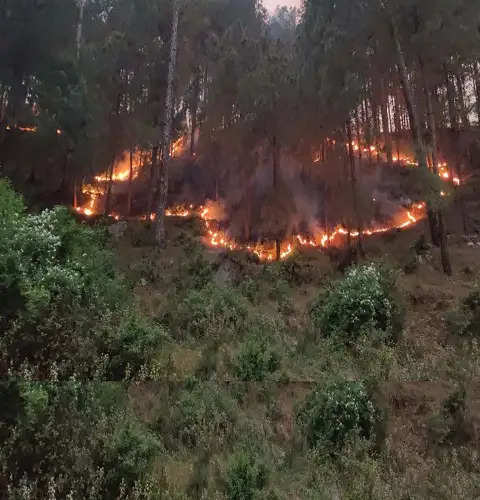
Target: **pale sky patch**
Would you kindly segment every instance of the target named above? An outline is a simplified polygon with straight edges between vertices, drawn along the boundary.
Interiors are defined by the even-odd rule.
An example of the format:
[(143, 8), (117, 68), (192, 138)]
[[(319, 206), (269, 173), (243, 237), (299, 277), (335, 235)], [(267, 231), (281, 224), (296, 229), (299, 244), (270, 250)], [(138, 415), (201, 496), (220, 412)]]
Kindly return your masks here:
[(270, 12), (274, 12), (275, 8), (279, 6), (300, 7), (301, 1), (302, 0), (263, 0), (264, 5)]

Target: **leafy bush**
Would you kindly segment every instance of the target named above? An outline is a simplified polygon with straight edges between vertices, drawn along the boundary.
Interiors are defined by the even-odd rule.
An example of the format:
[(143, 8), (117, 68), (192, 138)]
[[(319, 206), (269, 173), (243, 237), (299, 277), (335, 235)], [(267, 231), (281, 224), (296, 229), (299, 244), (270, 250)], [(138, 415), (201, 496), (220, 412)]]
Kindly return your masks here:
[(270, 346), (266, 337), (258, 335), (251, 335), (242, 346), (236, 357), (235, 364), (236, 375), (243, 381), (263, 381), (268, 374), (272, 373), (278, 369), (280, 364), (279, 356)]
[(382, 267), (375, 264), (370, 264), (363, 266), (351, 268), (344, 279), (331, 285), (325, 294), (320, 295), (313, 304), (311, 311), (311, 316), (314, 326), (327, 336), (336, 335), (344, 336), (347, 341), (353, 341), (363, 334), (373, 330), (378, 330), (391, 337), (397, 335), (401, 328), (401, 312), (396, 299), (393, 295), (394, 287), (393, 275)]
[(480, 287), (478, 287), (468, 295), (462, 302), (458, 309), (449, 313), (446, 318), (450, 331), (454, 334), (462, 336), (476, 336), (480, 335)]
[(228, 462), (226, 486), (227, 499), (232, 500), (252, 500), (258, 497), (259, 493), (265, 488), (267, 480), (267, 468), (253, 451), (243, 448), (233, 453)]
[(234, 401), (214, 383), (209, 382), (201, 384), (196, 384), (193, 388), (182, 391), (172, 413), (168, 418), (174, 426), (173, 435), (185, 446), (192, 448), (199, 446), (208, 449), (215, 445), (222, 446), (232, 433), (235, 420), (236, 407)]
[(333, 452), (340, 451), (348, 438), (356, 436), (367, 439), (372, 437), (377, 416), (377, 412), (363, 384), (359, 382), (342, 381), (329, 384), (325, 387), (319, 387), (310, 394), (298, 413), (297, 420), (302, 429), (308, 444), (311, 448)]
[(64, 207), (44, 211), (37, 215), (24, 214), (19, 200), (4, 182), (0, 182), (0, 190), (5, 191), (12, 204), (12, 209), (0, 208), (5, 216), (0, 222), (0, 300), (2, 305), (0, 324), (3, 334), (0, 340), (0, 373), (23, 374), (26, 370), (37, 379), (67, 378), (73, 374), (87, 376), (102, 371), (108, 376), (118, 378), (127, 374), (118, 367), (133, 364), (137, 368), (148, 361), (155, 347), (163, 337), (163, 332), (157, 327), (137, 318), (129, 300), (129, 291), (124, 281), (116, 275), (111, 254), (105, 247), (105, 231), (78, 224)]
[(200, 290), (190, 290), (179, 305), (174, 318), (172, 316), (172, 327), (176, 326), (180, 333), (185, 333), (194, 337), (201, 338), (210, 335), (216, 335), (230, 331), (236, 331), (243, 328), (247, 315), (247, 311), (245, 302), (242, 296), (230, 288), (219, 288), (211, 284)]
[(162, 450), (162, 444), (130, 414), (120, 406), (126, 390), (119, 384), (80, 383), (75, 381), (61, 383), (20, 381), (11, 379), (0, 383), (0, 396), (3, 401), (8, 401), (9, 414), (0, 411), (0, 437), (2, 444), (0, 451), (0, 492), (10, 491), (9, 498), (119, 498), (121, 490), (129, 493), (147, 478), (152, 458)]

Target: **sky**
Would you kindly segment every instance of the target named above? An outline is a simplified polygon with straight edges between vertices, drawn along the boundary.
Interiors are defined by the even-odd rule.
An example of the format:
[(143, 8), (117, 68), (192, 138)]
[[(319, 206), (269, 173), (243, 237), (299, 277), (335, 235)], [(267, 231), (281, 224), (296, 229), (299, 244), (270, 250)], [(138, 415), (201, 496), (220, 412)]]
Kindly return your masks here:
[(300, 6), (301, 0), (263, 0), (263, 3), (268, 10), (272, 12), (274, 11), (277, 6), (284, 6), (282, 5), (290, 6), (294, 6), (298, 7)]

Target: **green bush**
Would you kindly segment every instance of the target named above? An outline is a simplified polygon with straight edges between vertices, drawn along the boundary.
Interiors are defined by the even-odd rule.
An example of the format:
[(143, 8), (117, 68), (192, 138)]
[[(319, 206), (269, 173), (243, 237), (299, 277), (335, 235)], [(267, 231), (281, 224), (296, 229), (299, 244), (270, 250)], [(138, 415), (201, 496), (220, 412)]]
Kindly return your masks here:
[(251, 335), (241, 347), (239, 352), (236, 357), (235, 364), (235, 370), (237, 377), (244, 381), (263, 381), (267, 375), (274, 372), (279, 368), (280, 362), (279, 356), (270, 346), (267, 338), (259, 334), (255, 335)]
[(402, 319), (401, 309), (394, 294), (394, 280), (392, 274), (382, 267), (372, 263), (368, 265), (351, 268), (347, 273), (344, 279), (334, 283), (330, 286), (326, 293), (320, 295), (313, 304), (311, 311), (311, 316), (314, 327), (318, 328), (325, 336), (338, 335), (343, 336), (347, 342), (352, 342), (360, 336), (372, 330), (378, 330), (390, 337), (395, 337), (401, 329)]
[(0, 315), (0, 374), (23, 374), (26, 370), (37, 379), (67, 378), (72, 375), (89, 376), (100, 371), (117, 379), (127, 374), (119, 366), (137, 368), (148, 361), (153, 354), (154, 348), (163, 338), (163, 331), (143, 320), (135, 319), (129, 291), (124, 280), (116, 275), (112, 253), (106, 250), (105, 231), (78, 224), (64, 207), (44, 211), (37, 215), (26, 215), (19, 199), (4, 182), (0, 182), (0, 189), (12, 204), (11, 209), (0, 207), (5, 217), (0, 222), (0, 300), (2, 307)]
[(210, 284), (201, 290), (189, 290), (186, 296), (179, 305), (175, 315), (171, 317), (172, 327), (177, 329), (181, 336), (185, 334), (198, 338), (237, 331), (243, 328), (247, 315), (245, 300), (241, 295), (231, 288), (219, 288)]
[(66, 382), (31, 382), (12, 379), (0, 383), (0, 397), (8, 406), (8, 414), (0, 410), (0, 437), (2, 444), (0, 451), (0, 487), (3, 493), (10, 489), (10, 498), (99, 498), (112, 499), (119, 498), (122, 488), (128, 495), (148, 476), (152, 458), (162, 452), (163, 446), (134, 416), (125, 410), (122, 403), (126, 396), (125, 388), (121, 384)]
[(267, 480), (267, 467), (254, 452), (248, 449), (240, 449), (233, 453), (228, 462), (226, 484), (226, 491), (228, 500), (251, 500), (256, 499), (265, 487)]
[(450, 331), (454, 334), (462, 336), (480, 336), (480, 288), (476, 287), (462, 302), (458, 309), (449, 313), (446, 318)]
[(337, 452), (341, 450), (347, 439), (357, 436), (361, 438), (368, 439), (372, 437), (374, 430), (374, 426), (378, 418), (377, 412), (363, 384), (359, 382), (342, 381), (332, 383), (324, 387), (319, 387), (311, 393), (297, 414), (297, 420), (310, 448), (332, 452)]
[(168, 418), (173, 426), (173, 435), (185, 446), (190, 448), (201, 447), (208, 449), (215, 446), (223, 446), (233, 431), (237, 408), (234, 401), (217, 385), (212, 382), (196, 384), (191, 388), (181, 392), (172, 413)]

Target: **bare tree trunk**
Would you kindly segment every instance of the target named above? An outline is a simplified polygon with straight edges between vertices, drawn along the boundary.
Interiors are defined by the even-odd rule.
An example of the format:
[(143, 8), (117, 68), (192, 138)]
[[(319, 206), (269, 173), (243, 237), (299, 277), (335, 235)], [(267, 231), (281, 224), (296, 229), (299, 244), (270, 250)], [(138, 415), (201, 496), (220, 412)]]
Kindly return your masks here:
[(165, 110), (165, 122), (162, 153), (162, 162), (159, 180), (158, 198), (159, 198), (156, 214), (155, 235), (156, 242), (159, 247), (166, 247), (165, 221), (165, 211), (168, 199), (168, 165), (170, 157), (170, 148), (172, 127), (173, 115), (173, 89), (176, 70), (177, 47), (179, 16), (180, 4), (180, 0), (173, 0), (173, 12), (169, 66), (167, 90)]
[[(432, 242), (439, 243), (441, 252), (442, 266), (444, 271), (447, 275), (451, 275), (452, 271), (448, 247), (448, 243), (444, 219), (444, 215), (441, 207), (435, 212), (429, 208), (429, 218), (432, 217), (434, 225), (430, 219), (430, 226), (432, 233)], [(424, 90), (426, 102), (428, 121), (430, 131), (432, 140), (432, 167), (434, 175), (438, 175), (438, 166), (437, 155), (438, 149), (437, 130), (432, 101), (432, 92), (426, 76), (423, 61), (420, 57), (419, 62)]]
[(278, 238), (275, 240), (276, 256), (276, 261), (280, 261), (281, 257), (281, 244), (279, 239)]
[(449, 113), (450, 125), (453, 130), (458, 130), (458, 115), (456, 107), (455, 98), (455, 90), (451, 76), (446, 64), (444, 64), (445, 79), (447, 91), (448, 109)]
[(129, 171), (128, 188), (127, 209), (127, 215), (131, 217), (132, 209), (132, 201), (133, 177), (133, 148), (130, 148), (130, 160)]
[(444, 225), (444, 217), (441, 209), (438, 212), (438, 218), (440, 231), (441, 243), (440, 245), (441, 253), (442, 266), (445, 273), (450, 276), (452, 275), (452, 270), (450, 258), (448, 250), (448, 243), (447, 238), (446, 229)]
[(75, 175), (73, 182), (73, 206), (75, 210), (78, 206), (77, 189), (77, 184), (76, 177)]
[(457, 94), (459, 99), (460, 109), (463, 126), (465, 128), (470, 128), (470, 122), (468, 117), (468, 113), (465, 102), (464, 93), (464, 85), (461, 74), (457, 71), (455, 74), (458, 90)]
[[(412, 136), (415, 143), (417, 158), (420, 168), (428, 168), (426, 161), (426, 153), (422, 138), (421, 131), (420, 118), (417, 110), (414, 106), (414, 97), (409, 79), (405, 56), (394, 16), (390, 12), (390, 20), (393, 39), (396, 47), (398, 59), (399, 71), (411, 125)], [(446, 274), (451, 274), (451, 267), (448, 255), (445, 228), (443, 222), (443, 216), (439, 210), (438, 217), (439, 226), (440, 231), (442, 255), (442, 265)], [(430, 227), (432, 235), (436, 232), (430, 221)], [(433, 112), (431, 116), (433, 119)]]
[(115, 161), (113, 158), (109, 166), (108, 175), (107, 187), (105, 205), (104, 211), (104, 215), (109, 215), (111, 210), (111, 194), (112, 190), (113, 174)]
[(478, 63), (475, 61), (472, 65), (473, 72), (473, 76), (475, 88), (476, 106), (477, 116), (478, 122), (478, 126), (480, 126), (480, 76), (478, 67)]
[(197, 119), (199, 103), (200, 95), (200, 88), (201, 82), (202, 72), (200, 67), (198, 67), (195, 72), (193, 87), (193, 99), (191, 112), (192, 118), (191, 138), (190, 143), (190, 153), (193, 157), (195, 153), (195, 134), (197, 127)]
[(392, 140), (390, 132), (389, 120), (388, 113), (388, 97), (385, 91), (385, 82), (383, 77), (380, 82), (380, 91), (382, 124), (386, 154), (387, 156), (387, 162), (390, 166), (392, 163)]
[(358, 247), (360, 255), (364, 255), (362, 236), (363, 227), (362, 220), (359, 210), (357, 187), (357, 180), (355, 166), (355, 162), (354, 153), (352, 145), (352, 130), (350, 117), (346, 123), (346, 128), (348, 143), (348, 155), (350, 167), (350, 179), (352, 195), (353, 208), (356, 218), (357, 225), (357, 229), (359, 233), (358, 240)]
[(80, 58), (81, 49), (82, 33), (83, 27), (84, 11), (86, 3), (86, 0), (77, 0), (78, 5), (79, 9), (79, 15), (76, 34), (76, 58), (78, 62)]
[(273, 188), (276, 189), (278, 184), (278, 166), (279, 161), (278, 157), (279, 153), (278, 147), (277, 138), (276, 136), (273, 136), (272, 141), (272, 156), (273, 160), (272, 165), (272, 170)]
[(358, 105), (355, 110), (355, 117), (356, 131), (358, 147), (359, 159), (360, 165), (362, 161), (362, 145), (361, 126), (360, 117), (358, 109)]
[(152, 147), (151, 158), (150, 181), (150, 185), (147, 212), (149, 217), (154, 212), (155, 208), (155, 204), (157, 200), (158, 182), (159, 173), (158, 172), (158, 166), (159, 148), (157, 143)]

